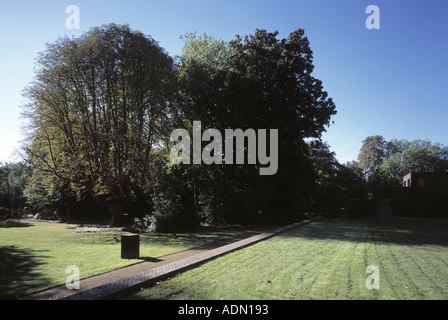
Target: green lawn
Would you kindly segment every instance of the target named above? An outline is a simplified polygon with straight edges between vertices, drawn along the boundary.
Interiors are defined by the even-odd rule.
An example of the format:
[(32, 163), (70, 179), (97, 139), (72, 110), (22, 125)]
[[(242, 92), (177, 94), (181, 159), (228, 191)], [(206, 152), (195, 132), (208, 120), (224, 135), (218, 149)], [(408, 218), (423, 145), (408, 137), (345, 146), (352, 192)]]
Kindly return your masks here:
[(155, 258), (199, 246), (216, 241), (236, 236), (248, 231), (248, 229), (238, 228), (221, 229), (202, 228), (193, 233), (161, 234), (141, 234), (140, 239), (140, 259), (121, 259), (121, 252), (120, 233), (75, 233), (75, 228), (79, 226), (71, 224), (21, 221), (5, 221), (0, 223), (0, 299), (10, 299), (29, 294), (65, 283), (67, 277), (66, 268), (71, 265), (79, 267), (81, 279), (140, 262), (147, 258)]
[[(400, 299), (405, 300), (448, 299), (448, 244), (446, 240), (419, 227), (419, 220), (396, 218), (393, 225), (383, 226), (375, 224), (374, 219), (363, 219), (354, 220), (323, 219), (274, 237), (249, 247), (226, 255), (133, 294), (120, 297), (120, 299), (211, 299), (216, 300), (239, 299), (243, 300), (260, 299), (317, 299), (334, 300), (366, 299), (373, 300)], [(367, 289), (366, 284), (369, 275), (378, 278), (379, 289)], [(377, 275), (365, 272), (369, 265), (377, 266)], [(447, 233), (447, 220), (437, 220), (437, 225), (444, 226)]]

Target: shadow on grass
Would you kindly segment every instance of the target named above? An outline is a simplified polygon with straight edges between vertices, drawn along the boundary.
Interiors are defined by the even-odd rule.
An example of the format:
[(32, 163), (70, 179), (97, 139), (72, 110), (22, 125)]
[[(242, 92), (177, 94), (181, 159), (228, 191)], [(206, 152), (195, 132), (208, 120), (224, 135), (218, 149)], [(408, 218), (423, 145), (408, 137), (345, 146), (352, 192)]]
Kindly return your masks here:
[(208, 227), (202, 227), (188, 232), (176, 233), (145, 233), (140, 235), (140, 240), (149, 243), (151, 243), (162, 246), (177, 246), (181, 247), (183, 246), (191, 248), (198, 247), (239, 237), (250, 234), (258, 230), (258, 228), (240, 228), (236, 227), (230, 228)]
[(0, 228), (10, 228), (27, 227), (32, 227), (33, 225), (27, 222), (20, 221), (16, 220), (7, 220), (3, 221), (0, 221)]
[(448, 246), (448, 219), (421, 219), (396, 217), (390, 225), (383, 225), (377, 224), (374, 218), (344, 219), (322, 219), (300, 228), (296, 229), (297, 231), (283, 233), (277, 236), (284, 237), (301, 237), (309, 239), (334, 240), (354, 242), (367, 242), (386, 243), (404, 245), (431, 245)]
[(37, 261), (44, 256), (39, 256), (36, 251), (21, 249), (15, 246), (4, 246), (0, 248), (0, 300), (9, 300), (14, 299), (32, 292), (36, 289), (40, 288), (48, 282), (48, 280), (36, 271), (38, 266), (44, 263)]

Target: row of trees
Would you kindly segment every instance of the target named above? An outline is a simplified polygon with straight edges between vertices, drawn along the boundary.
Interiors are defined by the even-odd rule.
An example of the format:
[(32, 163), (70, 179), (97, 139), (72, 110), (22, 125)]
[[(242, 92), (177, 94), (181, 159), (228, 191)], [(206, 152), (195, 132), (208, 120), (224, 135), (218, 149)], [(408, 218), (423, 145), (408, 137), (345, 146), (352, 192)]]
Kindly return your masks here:
[(402, 180), (405, 175), (411, 172), (448, 172), (448, 146), (422, 139), (413, 140), (397, 139), (386, 140), (382, 135), (367, 136), (363, 141), (357, 160), (350, 161), (344, 164), (339, 163), (328, 145), (320, 140), (316, 140), (309, 143), (311, 157), (316, 176), (314, 197), (317, 201), (313, 202), (314, 205), (324, 204), (342, 207), (347, 205), (350, 199), (370, 199), (377, 188), (386, 187), (397, 187), (402, 186)]
[(363, 172), (370, 189), (382, 186), (397, 186), (401, 185), (403, 176), (411, 172), (444, 172), (448, 171), (448, 147), (438, 143), (434, 143), (429, 140), (421, 140), (421, 139), (410, 141), (403, 139), (392, 139), (388, 141), (381, 135), (367, 137), (364, 141), (358, 157), (358, 161), (355, 165), (360, 168)]
[[(367, 137), (364, 141), (359, 153), (358, 160), (343, 164), (339, 163), (328, 144), (319, 140), (314, 140), (307, 142), (309, 157), (313, 170), (313, 188), (307, 191), (308, 201), (301, 201), (302, 209), (311, 206), (314, 211), (318, 205), (344, 206), (348, 204), (350, 199), (365, 199), (369, 197), (375, 188), (383, 186), (400, 186), (404, 175), (410, 172), (448, 172), (448, 147), (428, 140), (415, 140), (411, 141), (394, 139), (387, 141), (380, 135)], [(29, 178), (37, 176), (38, 172), (23, 163), (5, 163), (0, 165), (0, 206), (7, 209), (19, 206), (23, 208), (27, 203), (34, 203), (34, 209), (38, 211), (54, 209), (61, 205), (60, 197), (55, 193), (52, 198), (44, 198), (42, 192), (35, 192), (36, 185), (34, 180)], [(190, 198), (194, 198), (194, 188), (188, 188), (197, 180), (189, 181), (189, 177), (197, 177), (188, 170), (193, 170), (191, 166), (180, 176), (171, 166), (165, 173), (165, 183), (158, 186), (158, 194), (154, 198), (154, 202), (158, 203), (158, 218), (167, 220), (167, 225), (177, 215), (185, 215), (185, 204), (189, 202), (181, 199), (182, 192), (190, 189)], [(200, 195), (189, 203), (199, 206), (204, 197)], [(137, 203), (135, 207), (143, 205), (142, 213), (147, 213), (149, 208), (142, 203)], [(222, 211), (223, 218), (229, 218), (229, 212)], [(174, 202), (178, 204), (179, 213), (175, 213)], [(188, 218), (195, 216), (187, 214)]]
[[(24, 146), (27, 160), (32, 169), (26, 191), (29, 201), (36, 204), (43, 199), (50, 199), (64, 205), (67, 218), (72, 216), (74, 207), (82, 201), (109, 208), (114, 225), (122, 225), (123, 210), (135, 203), (154, 210), (158, 225), (171, 225), (170, 216), (178, 218), (192, 211), (212, 223), (227, 222), (231, 215), (239, 217), (256, 212), (282, 208), (289, 211), (311, 185), (313, 179), (305, 138), (319, 138), (335, 112), (335, 106), (323, 89), (321, 81), (313, 77), (312, 51), (302, 29), (295, 31), (286, 39), (277, 40), (277, 34), (259, 30), (252, 36), (238, 37), (229, 43), (204, 35), (185, 34), (183, 54), (174, 60), (151, 38), (126, 26), (112, 24), (94, 29), (77, 38), (63, 37), (51, 45), (38, 57), (35, 81), (24, 91), (28, 102), (22, 110), (28, 122), (27, 140)], [(279, 129), (279, 170), (275, 176), (259, 177), (257, 165), (233, 165), (217, 166), (195, 165), (173, 165), (170, 161), (170, 132), (176, 128), (191, 129), (194, 120), (200, 120), (204, 128), (232, 128)], [(194, 220), (189, 216), (186, 221)]]
[[(57, 210), (68, 219), (84, 214), (95, 215), (105, 207), (114, 225), (122, 225), (124, 211), (139, 216), (151, 214), (153, 228), (160, 231), (195, 225), (200, 221), (211, 223), (231, 223), (254, 222), (267, 213), (294, 213), (319, 204), (344, 202), (351, 197), (363, 197), (367, 191), (365, 176), (372, 180), (371, 168), (363, 162), (341, 165), (320, 137), (336, 112), (334, 103), (324, 90), (321, 81), (313, 77), (313, 58), (309, 43), (302, 28), (292, 32), (288, 38), (278, 39), (278, 33), (258, 30), (252, 35), (236, 38), (228, 43), (206, 35), (186, 34), (183, 38), (185, 44), (180, 57), (172, 58), (151, 38), (125, 25), (112, 24), (92, 29), (78, 38), (60, 38), (38, 56), (35, 80), (24, 90), (27, 101), (23, 108), (27, 138), (23, 146), (26, 164), (30, 172), (24, 192), (28, 202), (37, 210), (50, 207)], [(259, 176), (260, 163), (240, 165), (173, 164), (170, 160), (170, 133), (178, 127), (192, 131), (193, 121), (201, 121), (202, 128), (213, 128), (223, 132), (227, 129), (278, 129), (278, 172), (270, 176)]]

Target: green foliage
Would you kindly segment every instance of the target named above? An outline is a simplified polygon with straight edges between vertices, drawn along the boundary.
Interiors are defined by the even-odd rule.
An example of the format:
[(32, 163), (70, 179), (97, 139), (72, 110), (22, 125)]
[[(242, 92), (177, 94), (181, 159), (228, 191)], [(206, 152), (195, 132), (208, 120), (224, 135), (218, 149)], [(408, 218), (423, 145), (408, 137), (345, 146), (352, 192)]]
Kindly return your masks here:
[[(308, 198), (315, 179), (305, 138), (320, 138), (336, 111), (332, 100), (323, 89), (322, 82), (311, 75), (314, 68), (312, 51), (302, 29), (292, 32), (287, 39), (277, 39), (278, 33), (256, 30), (253, 36), (237, 37), (228, 43), (204, 34), (186, 33), (182, 38), (186, 44), (176, 62), (151, 38), (126, 26), (112, 24), (94, 28), (77, 38), (64, 37), (47, 46), (47, 50), (39, 55), (35, 80), (24, 92), (28, 102), (22, 110), (30, 125), (25, 146), (28, 161), (34, 170), (26, 189), (30, 202), (42, 207), (56, 203), (70, 219), (74, 205), (83, 201), (94, 201), (109, 208), (115, 225), (121, 225), (122, 212), (133, 201), (155, 201), (152, 225), (165, 230), (170, 225), (187, 225), (189, 218), (194, 226), (197, 212), (208, 222), (236, 221), (232, 216), (241, 218), (260, 212), (293, 212)], [(176, 128), (191, 129), (194, 120), (201, 120), (203, 128), (214, 128), (222, 132), (226, 129), (279, 129), (279, 170), (275, 176), (258, 176), (258, 165), (193, 166), (169, 166), (170, 131)], [(166, 180), (182, 181), (181, 188), (166, 188)]]
[(242, 166), (232, 165), (209, 167), (204, 166), (196, 168), (184, 166), (185, 170), (192, 170), (196, 173), (191, 180), (200, 201), (195, 202), (204, 217), (210, 221), (221, 221), (229, 217), (231, 211), (235, 216), (248, 212), (291, 212), (297, 209), (297, 203), (305, 201), (309, 194), (309, 188), (313, 182), (313, 175), (308, 156), (308, 150), (304, 139), (308, 137), (319, 137), (329, 123), (331, 116), (336, 113), (334, 104), (323, 89), (321, 81), (311, 76), (314, 67), (312, 63), (312, 52), (303, 31), (299, 29), (291, 33), (287, 39), (277, 39), (278, 32), (270, 33), (263, 30), (256, 30), (255, 34), (242, 38), (238, 36), (227, 44), (206, 35), (198, 38), (193, 34), (187, 34), (180, 67), (179, 78), (181, 97), (179, 105), (184, 123), (190, 129), (192, 121), (200, 119), (203, 128), (214, 128), (223, 133), (226, 128), (241, 129), (279, 129), (279, 171), (272, 177), (260, 177), (257, 173), (257, 167), (249, 165)]
[(345, 163), (341, 167), (338, 176), (338, 181), (343, 187), (344, 196), (346, 200), (355, 199), (366, 199), (368, 196), (368, 187), (362, 171), (359, 167), (355, 161)]
[(217, 71), (226, 69), (229, 65), (229, 58), (232, 50), (224, 40), (215, 38), (204, 33), (203, 35), (198, 37), (195, 33), (190, 33), (186, 32), (181, 38), (185, 44), (182, 49), (182, 53), (179, 58), (182, 68), (186, 68), (191, 64), (195, 64), (200, 65), (211, 70)]
[[(356, 163), (339, 164), (328, 145), (319, 141), (336, 110), (321, 81), (313, 76), (313, 53), (303, 29), (294, 30), (287, 38), (278, 39), (278, 33), (256, 29), (253, 35), (237, 36), (230, 43), (205, 34), (187, 33), (181, 37), (185, 44), (176, 62), (150, 37), (125, 25), (110, 24), (94, 28), (76, 38), (63, 37), (51, 44), (38, 56), (35, 80), (25, 90), (27, 104), (23, 106), (23, 114), (29, 123), (24, 147), (28, 168), (0, 166), (0, 193), (3, 204), (13, 205), (26, 199), (37, 211), (56, 212), (70, 219), (76, 207), (83, 212), (88, 203), (108, 207), (114, 225), (122, 225), (123, 210), (134, 210), (126, 217), (140, 219), (151, 214), (151, 229), (156, 230), (177, 230), (181, 227), (193, 227), (202, 222), (214, 224), (247, 222), (260, 213), (295, 213), (312, 204), (344, 205), (351, 198), (362, 198), (375, 187), (396, 184), (409, 171), (448, 171), (448, 147), (425, 140), (386, 140), (380, 135), (367, 137), (364, 141)], [(170, 163), (170, 134), (173, 129), (184, 128), (191, 132), (193, 121), (201, 121), (203, 129), (214, 128), (223, 133), (227, 129), (278, 129), (278, 170), (274, 176), (259, 176), (260, 163), (247, 165), (247, 152), (244, 165), (174, 165)], [(235, 156), (223, 153), (223, 158)], [(267, 141), (267, 151), (271, 142)]]
[(350, 199), (363, 199), (367, 198), (367, 186), (362, 172), (355, 163), (340, 164), (337, 160), (334, 152), (330, 151), (330, 146), (326, 143), (319, 140), (314, 140), (309, 142), (310, 152), (313, 168), (315, 169), (316, 179), (314, 190), (313, 199), (315, 204), (334, 205), (332, 206), (346, 207), (349, 203)]
[(161, 163), (157, 146), (166, 135), (167, 108), (173, 96), (174, 62), (153, 39), (125, 26), (111, 24), (93, 29), (77, 38), (62, 38), (52, 44), (39, 56), (35, 82), (25, 92), (30, 103), (23, 110), (30, 123), (31, 129), (28, 135), (29, 142), (25, 147), (29, 160), (39, 175), (48, 177), (44, 187), (47, 194), (54, 194), (50, 188), (54, 186), (60, 193), (60, 199), (70, 206), (70, 202), (82, 200), (90, 196), (110, 208), (115, 224), (121, 224), (121, 209), (138, 193), (150, 193), (158, 169), (153, 169)]
[(385, 155), (385, 141), (383, 137), (379, 135), (367, 137), (364, 141), (358, 156), (358, 161), (359, 165), (363, 170), (367, 180), (372, 183), (378, 184), (380, 177), (379, 173), (381, 165)]
[(250, 180), (249, 173), (243, 166), (233, 166), (227, 165), (223, 170), (214, 172), (213, 179), (200, 182), (197, 203), (198, 201), (199, 215), (204, 223), (214, 225), (237, 224), (243, 225), (258, 222), (255, 220), (249, 220), (255, 218), (259, 209), (263, 207), (263, 203), (260, 194), (261, 188), (252, 182), (258, 180), (255, 172)]
[(186, 205), (181, 195), (166, 190), (165, 192), (158, 192), (153, 196), (154, 210), (151, 217), (151, 223), (149, 227), (149, 231), (156, 232), (177, 232), (183, 230), (187, 230), (199, 226), (199, 220), (196, 215), (195, 209)]
[(387, 143), (385, 149), (386, 156), (381, 165), (381, 172), (392, 181), (401, 184), (403, 176), (411, 172), (444, 172), (448, 171), (448, 147), (438, 143), (434, 143), (428, 140), (415, 140), (411, 141), (393, 139)]
[(434, 143), (429, 140), (424, 140), (418, 139), (413, 141), (393, 139), (387, 141), (381, 136), (368, 136), (364, 141), (358, 157), (357, 166), (362, 170), (371, 189), (380, 186), (393, 185), (397, 186), (401, 185), (403, 176), (411, 172), (443, 172), (448, 171), (448, 147), (438, 143)]
[(200, 220), (197, 214), (197, 210), (194, 205), (194, 201), (190, 190), (187, 186), (185, 179), (180, 176), (181, 171), (176, 168), (172, 168), (161, 179), (157, 189), (152, 195), (151, 199), (153, 208), (150, 220), (149, 231), (156, 232), (177, 232), (194, 228), (200, 224)]
[(29, 168), (22, 162), (15, 163), (0, 163), (0, 205), (9, 208), (17, 207), (19, 206), (23, 207), (25, 204), (25, 198), (24, 191), (29, 175)]

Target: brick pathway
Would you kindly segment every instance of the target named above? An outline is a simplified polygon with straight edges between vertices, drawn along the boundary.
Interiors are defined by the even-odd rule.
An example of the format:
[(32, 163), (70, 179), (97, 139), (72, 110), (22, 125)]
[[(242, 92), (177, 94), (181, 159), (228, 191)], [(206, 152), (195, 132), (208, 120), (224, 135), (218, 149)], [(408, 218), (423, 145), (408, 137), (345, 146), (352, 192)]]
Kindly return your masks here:
[(65, 285), (51, 289), (21, 298), (20, 300), (90, 300), (109, 299), (127, 290), (131, 290), (157, 281), (227, 253), (253, 244), (294, 228), (304, 225), (321, 217), (317, 217), (265, 232), (242, 239), (232, 239), (223, 244), (221, 243), (217, 246), (213, 244), (155, 259), (151, 261), (144, 262), (89, 278), (80, 280), (80, 289), (68, 290)]

